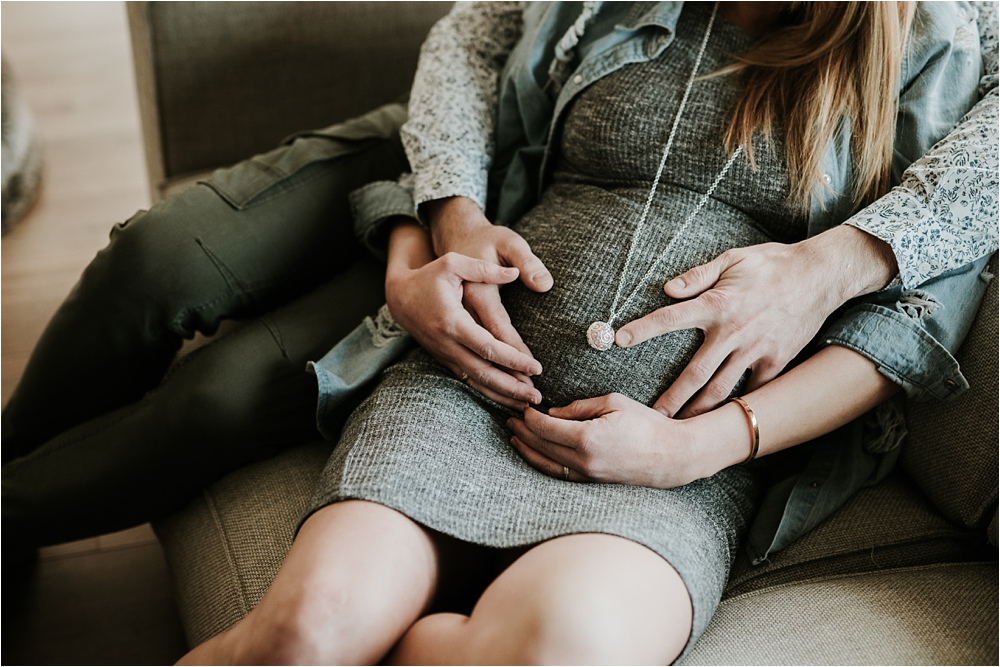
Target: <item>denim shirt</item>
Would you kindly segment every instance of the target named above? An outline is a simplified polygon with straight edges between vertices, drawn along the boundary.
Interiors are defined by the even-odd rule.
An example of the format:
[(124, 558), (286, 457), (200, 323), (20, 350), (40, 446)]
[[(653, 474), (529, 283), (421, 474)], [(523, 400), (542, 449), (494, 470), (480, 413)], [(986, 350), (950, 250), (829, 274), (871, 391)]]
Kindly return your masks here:
[[(426, 131), (412, 126), (420, 96), (421, 71), (415, 81), (407, 148), (416, 174), (415, 191), (386, 182), (370, 184), (351, 195), (358, 235), (378, 252), (386, 234), (380, 223), (394, 215), (411, 215), (422, 201), (461, 194), (477, 200), (494, 222), (510, 225), (535, 203), (544, 185), (552, 131), (573, 98), (593, 82), (627, 64), (656, 58), (671, 44), (682, 3), (606, 3), (576, 48), (581, 62), (556, 96), (544, 88), (552, 46), (579, 14), (580, 3), (541, 3), (527, 5), (515, 39), (497, 29), (513, 46), (505, 55), (497, 93), (482, 106), (494, 106), (495, 136), (453, 149), (470, 164), (470, 186), (454, 185), (462, 180), (436, 174), (432, 163), (455, 165), (440, 145), (426, 151), (426, 161), (411, 144), (428, 139)], [(959, 266), (942, 263), (913, 272), (904, 261), (927, 264), (926, 253), (903, 257), (894, 244), (901, 270), (900, 284), (852, 304), (818, 337), (818, 345), (841, 344), (871, 359), (913, 398), (952, 398), (968, 387), (952, 354), (966, 334), (986, 287), (981, 274), (996, 243), (995, 212), (985, 234), (972, 234)], [(892, 402), (878, 411), (882, 424), (875, 436), (861, 419), (802, 447), (808, 452), (806, 466), (770, 489), (751, 529), (747, 546), (755, 563), (795, 540), (843, 504), (858, 488), (882, 478), (893, 465), (904, 429)], [(967, 6), (944, 2), (939, 6), (922, 6), (903, 70), (894, 172), (898, 184), (915, 162), (954, 126), (978, 99), (977, 87), (982, 71), (977, 39), (956, 49), (953, 42), (976, 16)], [(321, 431), (325, 409), (375, 376), (405, 345), (403, 332), (375, 338), (371, 331), (384, 330), (391, 317), (385, 309), (377, 320), (370, 320), (313, 366), (321, 386)], [(849, 129), (845, 124), (838, 133), (824, 161), (825, 184), (816, 188), (810, 213), (809, 234), (814, 235), (846, 220), (870, 232), (884, 216), (861, 211), (851, 219)], [(996, 207), (996, 186), (986, 185), (985, 220)], [(445, 87), (435, 81), (432, 87), (438, 95)], [(974, 140), (970, 150), (983, 150)]]

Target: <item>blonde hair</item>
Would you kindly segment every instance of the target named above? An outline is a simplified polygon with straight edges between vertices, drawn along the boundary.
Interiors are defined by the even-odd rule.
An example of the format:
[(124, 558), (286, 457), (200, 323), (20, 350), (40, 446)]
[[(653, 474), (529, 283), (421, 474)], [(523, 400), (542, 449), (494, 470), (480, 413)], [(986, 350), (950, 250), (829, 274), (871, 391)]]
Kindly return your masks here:
[(851, 147), (854, 166), (853, 196), (859, 209), (889, 191), (901, 71), (905, 42), (914, 14), (913, 2), (792, 2), (784, 15), (782, 25), (759, 41), (734, 64), (714, 74), (735, 74), (739, 77), (740, 90), (732, 117), (724, 136), (729, 151), (742, 144), (753, 163), (752, 136), (759, 131), (768, 140), (781, 122), (791, 185), (790, 204), (803, 211), (808, 211), (813, 188), (821, 181), (824, 156), (843, 117), (852, 122)]

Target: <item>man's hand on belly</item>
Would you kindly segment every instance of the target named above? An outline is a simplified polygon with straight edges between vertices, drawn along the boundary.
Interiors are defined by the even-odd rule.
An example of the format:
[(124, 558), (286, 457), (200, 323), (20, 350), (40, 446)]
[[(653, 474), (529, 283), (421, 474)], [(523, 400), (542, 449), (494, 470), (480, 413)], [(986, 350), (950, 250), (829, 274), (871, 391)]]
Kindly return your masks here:
[(686, 300), (661, 308), (620, 328), (615, 341), (624, 348), (673, 331), (694, 328), (704, 331), (705, 341), (682, 373), (653, 406), (670, 416), (690, 417), (713, 409), (725, 400), (748, 368), (751, 374), (747, 391), (751, 391), (775, 379), (815, 336), (829, 316), (851, 298), (883, 288), (897, 271), (895, 261), (886, 244), (855, 228), (843, 225), (796, 244), (770, 243), (727, 251), (714, 260), (692, 269), (666, 283), (664, 289), (668, 296)]

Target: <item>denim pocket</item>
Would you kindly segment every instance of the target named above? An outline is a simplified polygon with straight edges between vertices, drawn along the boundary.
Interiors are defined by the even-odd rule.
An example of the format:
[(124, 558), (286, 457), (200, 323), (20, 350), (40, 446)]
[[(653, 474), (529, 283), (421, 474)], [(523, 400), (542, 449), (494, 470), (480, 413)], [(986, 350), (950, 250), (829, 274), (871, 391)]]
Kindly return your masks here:
[(242, 210), (261, 203), (307, 179), (306, 168), (319, 162), (342, 159), (359, 153), (397, 135), (399, 127), (406, 119), (405, 106), (390, 103), (365, 115), (326, 128), (297, 133), (286, 139), (280, 147), (243, 161), (231, 167), (216, 170), (205, 180), (200, 182), (211, 188), (235, 209)]

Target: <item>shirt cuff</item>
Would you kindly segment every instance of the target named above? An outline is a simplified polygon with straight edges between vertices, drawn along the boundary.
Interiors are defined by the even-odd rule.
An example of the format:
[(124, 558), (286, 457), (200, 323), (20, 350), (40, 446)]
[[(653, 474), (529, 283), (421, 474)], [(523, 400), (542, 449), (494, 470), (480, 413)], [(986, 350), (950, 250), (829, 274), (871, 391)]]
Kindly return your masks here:
[(969, 386), (961, 372), (958, 362), (944, 346), (910, 317), (888, 307), (876, 304), (861, 304), (850, 309), (820, 336), (821, 346), (836, 344), (853, 350), (873, 361), (881, 373), (904, 389), (908, 397), (916, 399), (949, 399), (961, 395)]
[(462, 161), (443, 155), (420, 162), (419, 167), (414, 170), (414, 185), (413, 198), (415, 207), (418, 211), (423, 203), (449, 197), (462, 196), (471, 199), (485, 212), (488, 174), (487, 169), (466, 165), (465, 169), (460, 166)]
[(401, 216), (415, 218), (414, 204), (411, 191), (399, 183), (392, 181), (375, 181), (351, 192), (349, 197), (354, 223), (355, 235), (372, 254), (383, 261), (387, 259), (389, 230), (388, 223), (393, 218)]

